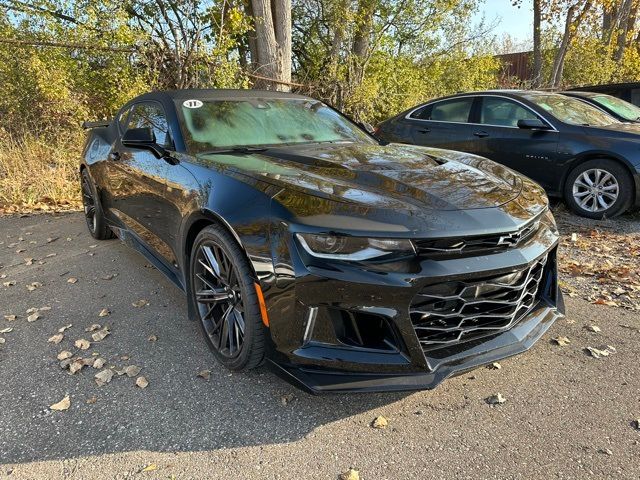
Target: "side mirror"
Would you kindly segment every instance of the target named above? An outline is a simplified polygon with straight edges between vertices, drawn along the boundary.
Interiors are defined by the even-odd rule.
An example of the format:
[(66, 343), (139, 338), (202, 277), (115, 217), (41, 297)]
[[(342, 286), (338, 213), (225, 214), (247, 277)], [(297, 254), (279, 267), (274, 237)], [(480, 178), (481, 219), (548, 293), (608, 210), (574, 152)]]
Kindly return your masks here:
[(133, 128), (126, 131), (122, 137), (122, 143), (125, 147), (148, 150), (152, 152), (157, 158), (164, 158), (167, 154), (166, 149), (156, 143), (155, 135), (152, 129), (148, 127), (144, 127), (140, 128)]
[(548, 125), (539, 119), (520, 119), (517, 123), (517, 127), (522, 129), (526, 129), (535, 130), (533, 129), (542, 130), (549, 130), (550, 128)]

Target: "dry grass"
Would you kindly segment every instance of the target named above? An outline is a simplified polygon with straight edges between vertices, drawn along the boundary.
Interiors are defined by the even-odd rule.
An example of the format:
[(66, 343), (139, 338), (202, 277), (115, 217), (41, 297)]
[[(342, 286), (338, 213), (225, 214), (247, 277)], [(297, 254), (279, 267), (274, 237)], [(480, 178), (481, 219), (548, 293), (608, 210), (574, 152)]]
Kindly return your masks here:
[(84, 138), (81, 132), (65, 133), (52, 142), (33, 135), (27, 135), (19, 138), (5, 134), (0, 129), (0, 213), (12, 213), (38, 211), (70, 210), (80, 207), (80, 192), (78, 176), (78, 167)]

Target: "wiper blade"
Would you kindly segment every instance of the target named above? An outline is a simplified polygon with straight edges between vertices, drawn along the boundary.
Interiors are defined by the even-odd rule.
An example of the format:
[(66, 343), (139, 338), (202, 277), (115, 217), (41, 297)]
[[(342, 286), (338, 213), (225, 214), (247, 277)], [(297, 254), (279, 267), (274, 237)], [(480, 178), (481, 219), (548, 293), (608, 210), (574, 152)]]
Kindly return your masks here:
[(240, 146), (237, 147), (222, 148), (208, 151), (200, 152), (196, 155), (226, 154), (231, 153), (249, 154), (263, 152), (269, 149), (266, 147), (244, 147)]

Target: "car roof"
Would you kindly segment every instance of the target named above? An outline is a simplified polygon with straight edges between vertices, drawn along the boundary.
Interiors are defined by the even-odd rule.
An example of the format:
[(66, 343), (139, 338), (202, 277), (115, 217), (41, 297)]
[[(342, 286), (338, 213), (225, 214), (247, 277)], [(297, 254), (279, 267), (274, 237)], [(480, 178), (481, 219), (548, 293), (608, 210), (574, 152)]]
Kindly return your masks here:
[(172, 100), (196, 99), (203, 100), (230, 99), (237, 99), (241, 98), (254, 99), (269, 99), (273, 98), (314, 100), (309, 97), (292, 93), (267, 90), (241, 89), (181, 89), (179, 90), (161, 90), (149, 92), (136, 97), (134, 101), (158, 99), (162, 98)]
[(591, 98), (606, 95), (602, 93), (589, 92), (583, 91), (563, 91), (562, 94), (570, 96), (580, 97), (587, 98)]

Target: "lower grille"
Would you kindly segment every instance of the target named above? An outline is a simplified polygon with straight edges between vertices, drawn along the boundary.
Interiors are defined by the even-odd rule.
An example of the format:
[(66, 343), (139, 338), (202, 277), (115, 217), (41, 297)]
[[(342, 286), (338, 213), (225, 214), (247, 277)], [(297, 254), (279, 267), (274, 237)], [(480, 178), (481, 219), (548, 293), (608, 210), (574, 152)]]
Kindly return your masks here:
[(414, 298), (410, 307), (410, 315), (415, 331), (424, 351), (433, 350), (444, 346), (468, 341), (509, 329), (519, 321), (536, 303), (547, 257), (546, 256), (527, 268), (506, 274), (495, 275), (469, 281), (452, 281), (426, 286)]

